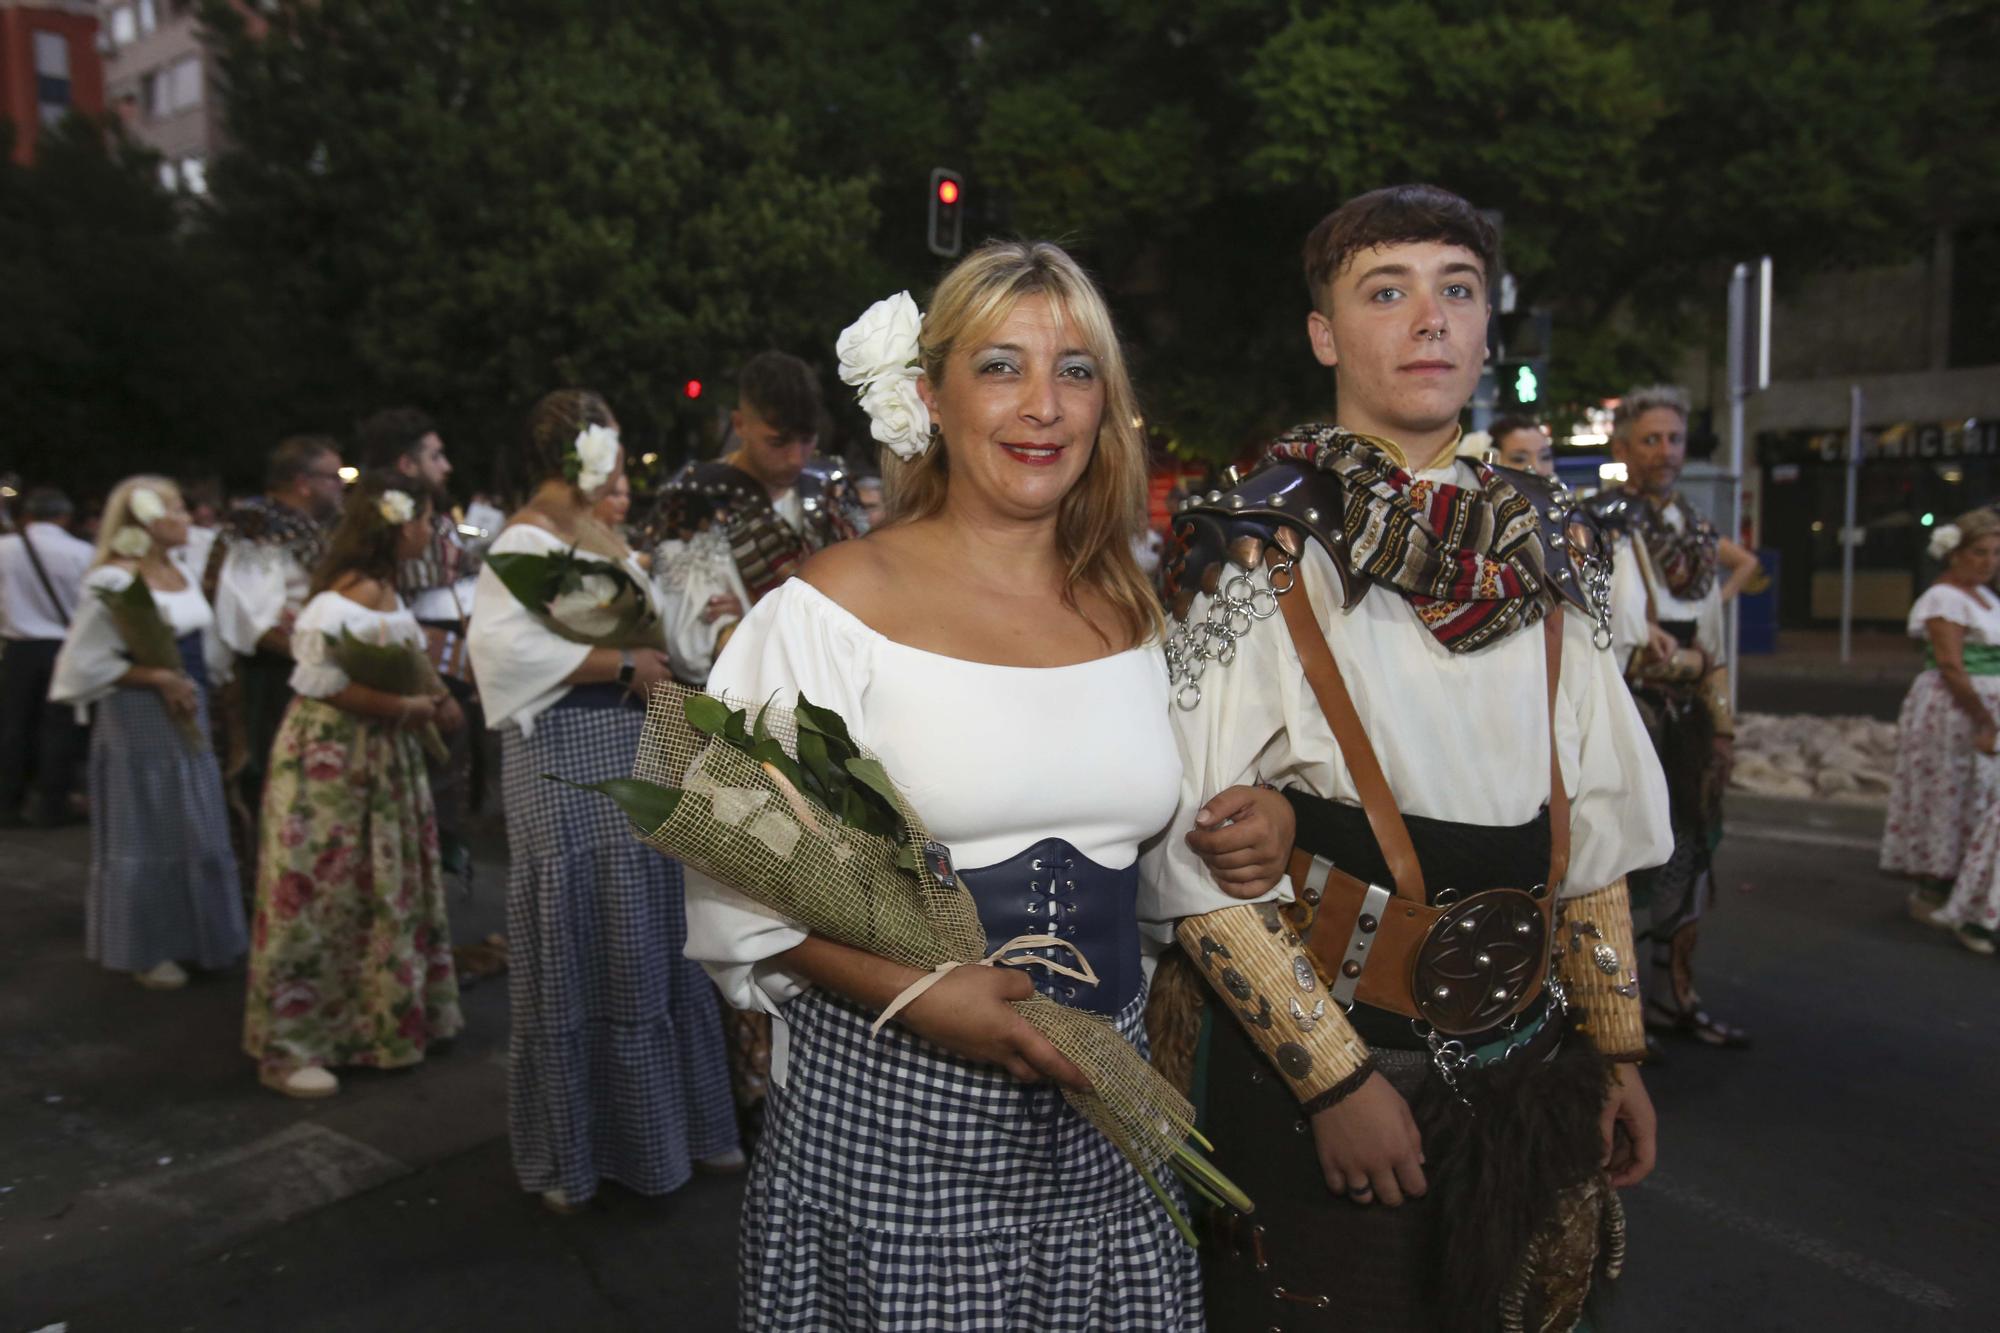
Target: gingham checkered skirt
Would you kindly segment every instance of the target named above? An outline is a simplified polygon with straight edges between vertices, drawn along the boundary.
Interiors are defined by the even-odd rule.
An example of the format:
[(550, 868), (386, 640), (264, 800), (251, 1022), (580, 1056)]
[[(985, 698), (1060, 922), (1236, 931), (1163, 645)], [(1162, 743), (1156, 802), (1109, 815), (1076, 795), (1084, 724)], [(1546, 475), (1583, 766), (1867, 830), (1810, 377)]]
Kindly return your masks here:
[(515, 1169), (523, 1189), (562, 1189), (572, 1203), (589, 1198), (605, 1178), (647, 1195), (671, 1191), (689, 1179), (692, 1161), (735, 1149), (739, 1141), (716, 994), (700, 966), (685, 959), (686, 919), (680, 866), (639, 843), (612, 801), (541, 778), (551, 772), (583, 783), (630, 775), (643, 715), (632, 709), (556, 708), (542, 714), (528, 738), (511, 726), (503, 734), (503, 786), (510, 855), (507, 904), (512, 1022), (509, 1081), (509, 1123)]
[[(212, 969), (229, 966), (244, 955), (248, 944), (238, 865), (230, 842), (220, 770), (213, 752), (191, 750), (158, 693), (150, 689), (118, 688), (95, 706), (88, 767), (92, 809), (86, 901), (86, 954), (113, 971), (143, 971), (170, 959)], [(206, 692), (198, 690), (200, 732), (210, 734)]]
[[(747, 1191), (739, 1249), (739, 1324), (746, 1330), (857, 1330), (1159, 1333), (1203, 1327), (1198, 1263), (1134, 1168), (1051, 1087), (1023, 1085), (997, 1068), (962, 1061), (891, 1023), (877, 1039), (867, 1032), (872, 1016), (844, 1000), (814, 990), (786, 1005), (791, 1057), (784, 1086), (773, 1088)], [(1115, 1019), (1121, 1032), (1143, 1048), (1143, 993)]]

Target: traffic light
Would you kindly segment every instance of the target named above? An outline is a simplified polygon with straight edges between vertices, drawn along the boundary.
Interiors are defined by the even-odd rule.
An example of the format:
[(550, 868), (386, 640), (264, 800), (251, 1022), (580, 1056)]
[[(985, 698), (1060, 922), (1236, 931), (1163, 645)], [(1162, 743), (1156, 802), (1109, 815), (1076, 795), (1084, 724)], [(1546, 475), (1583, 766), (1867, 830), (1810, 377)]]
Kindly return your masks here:
[(683, 387), (684, 396), (690, 400), (698, 400), (703, 394), (703, 382), (698, 379), (688, 379)]
[(964, 194), (963, 179), (957, 172), (940, 166), (931, 172), (927, 239), (929, 248), (934, 254), (948, 258), (956, 257), (962, 249)]
[(1544, 382), (1547, 374), (1546, 359), (1534, 358), (1499, 362), (1496, 368), (1498, 403), (1503, 411), (1518, 409), (1530, 416), (1543, 409)]

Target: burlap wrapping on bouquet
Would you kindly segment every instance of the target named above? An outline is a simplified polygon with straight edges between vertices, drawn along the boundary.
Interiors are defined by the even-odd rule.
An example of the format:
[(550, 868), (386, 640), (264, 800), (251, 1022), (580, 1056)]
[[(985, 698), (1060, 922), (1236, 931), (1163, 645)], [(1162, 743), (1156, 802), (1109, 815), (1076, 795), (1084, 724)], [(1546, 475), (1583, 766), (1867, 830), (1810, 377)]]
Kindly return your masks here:
[[(920, 868), (914, 873), (896, 865), (896, 844), (837, 823), (815, 806), (806, 811), (818, 828), (810, 827), (770, 775), (744, 752), (693, 729), (685, 715), (685, 688), (663, 685), (653, 691), (632, 777), (685, 791), (672, 816), (644, 839), (656, 848), (774, 908), (809, 932), (927, 971), (944, 962), (978, 963), (990, 947), (970, 895), (960, 884), (941, 882), (923, 851), (929, 835), (899, 792), (897, 802)], [(1090, 1091), (1063, 1090), (1069, 1102), (1131, 1160), (1151, 1173), (1186, 1141), (1194, 1117), (1189, 1101), (1155, 1072), (1105, 1019), (1037, 995), (1014, 1006), (1089, 1078)], [(762, 725), (788, 754), (797, 754), (797, 725), (791, 709), (763, 707)], [(728, 699), (757, 723), (760, 705)]]

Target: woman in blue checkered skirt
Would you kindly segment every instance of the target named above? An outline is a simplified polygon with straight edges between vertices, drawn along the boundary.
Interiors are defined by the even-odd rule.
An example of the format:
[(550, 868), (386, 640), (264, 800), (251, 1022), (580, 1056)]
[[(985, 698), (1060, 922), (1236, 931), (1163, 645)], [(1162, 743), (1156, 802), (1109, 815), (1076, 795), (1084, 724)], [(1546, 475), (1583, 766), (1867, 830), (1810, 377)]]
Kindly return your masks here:
[[(247, 942), (236, 858), (231, 848), (219, 768), (207, 738), (209, 664), (228, 659), (214, 647), (212, 610), (200, 591), (174, 566), (169, 553), (186, 541), (189, 519), (177, 488), (165, 478), (139, 475), (115, 488), (105, 508), (96, 560), (53, 672), (50, 698), (57, 703), (96, 705), (89, 764), (92, 816), (90, 866), (86, 894), (86, 945), (89, 958), (155, 989), (178, 989), (189, 979), (182, 963), (217, 970), (243, 957)], [(179, 657), (176, 664), (144, 663), (104, 598), (128, 592), (135, 580), (143, 582)]]
[[(1056, 934), (1090, 962), (1096, 985), (1040, 969), (960, 967), (901, 1008), (877, 1038), (870, 1024), (921, 978), (915, 970), (805, 932), (731, 888), (691, 876), (689, 945), (737, 1006), (774, 1015), (772, 1091), (741, 1218), (739, 1323), (751, 1330), (1189, 1330), (1203, 1326), (1198, 1262), (1135, 1169), (1053, 1087), (1083, 1077), (1009, 1004), (1036, 991), (1097, 1013), (1145, 1050), (1136, 856), (1173, 814), (1179, 781), (1157, 604), (1131, 553), (1145, 514), (1145, 459), (1136, 406), (1107, 310), (1091, 280), (1056, 246), (1007, 243), (972, 254), (943, 281), (922, 324), (907, 296), (877, 306), (841, 338), (842, 376), (860, 387), (884, 455), (890, 520), (865, 538), (826, 549), (748, 615), (716, 663), (708, 688), (743, 701), (807, 699), (841, 713), (855, 737), (880, 756), (975, 898), (990, 947), (1022, 935)], [(1243, 827), (1267, 833), (1274, 864), (1283, 803), (1273, 795)]]
[[(559, 1213), (579, 1208), (607, 1178), (649, 1196), (680, 1188), (696, 1167), (737, 1171), (743, 1164), (715, 988), (683, 954), (686, 926), (680, 866), (639, 844), (612, 803), (541, 777), (551, 772), (580, 783), (630, 775), (641, 729), (644, 690), (669, 675), (662, 646), (594, 647), (582, 633), (558, 633), (542, 610), (525, 607), (487, 565), (477, 585), (468, 639), (488, 725), (500, 731), (510, 863), (507, 900), (511, 1012), (509, 1126), (514, 1166), (521, 1185)], [(625, 565), (640, 590), (650, 585), (623, 542), (592, 515), (591, 506), (623, 476), (622, 449), (607, 462), (594, 452), (615, 440), (616, 422), (602, 398), (586, 390), (562, 390), (545, 397), (530, 413), (527, 465), (543, 482), (490, 547), (488, 555), (580, 553)]]

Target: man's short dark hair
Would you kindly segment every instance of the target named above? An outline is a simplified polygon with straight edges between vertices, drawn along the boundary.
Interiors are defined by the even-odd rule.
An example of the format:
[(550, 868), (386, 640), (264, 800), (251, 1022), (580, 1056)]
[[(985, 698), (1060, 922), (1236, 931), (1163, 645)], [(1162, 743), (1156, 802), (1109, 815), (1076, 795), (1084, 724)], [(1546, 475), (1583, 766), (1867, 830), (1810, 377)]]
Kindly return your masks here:
[(360, 423), (356, 430), (356, 447), (361, 465), (368, 469), (393, 468), (399, 460), (414, 453), (426, 436), (436, 432), (436, 424), (428, 414), (414, 407), (396, 407), (379, 411)]
[(1355, 254), (1381, 246), (1433, 242), (1460, 246), (1477, 255), (1489, 285), (1495, 278), (1498, 259), (1498, 237), (1494, 228), (1465, 198), (1429, 184), (1408, 184), (1382, 188), (1353, 198), (1321, 220), (1306, 239), (1303, 250), (1305, 277), (1313, 305), (1327, 314), (1331, 286)]
[(55, 487), (37, 487), (28, 491), (23, 500), (23, 512), (29, 521), (58, 522), (71, 516), (74, 512), (74, 505), (65, 493)]
[(790, 439), (817, 435), (822, 411), (820, 386), (811, 368), (802, 359), (773, 349), (757, 354), (744, 364), (737, 375), (738, 401)]
[(1492, 420), (1488, 429), (1488, 434), (1496, 447), (1511, 433), (1524, 430), (1542, 434), (1540, 423), (1529, 417), (1509, 414), (1498, 416)]
[(327, 454), (338, 452), (338, 444), (332, 437), (323, 435), (299, 435), (285, 439), (268, 455), (265, 478), (267, 489), (274, 490), (288, 486), (310, 471), (318, 460)]

